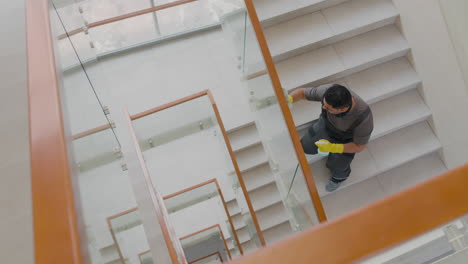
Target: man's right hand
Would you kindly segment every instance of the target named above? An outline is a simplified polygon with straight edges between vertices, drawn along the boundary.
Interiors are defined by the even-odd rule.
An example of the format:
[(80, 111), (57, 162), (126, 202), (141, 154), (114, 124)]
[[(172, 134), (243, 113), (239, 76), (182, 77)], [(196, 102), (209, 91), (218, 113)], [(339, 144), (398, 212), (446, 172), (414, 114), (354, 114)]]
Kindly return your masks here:
[[(291, 103), (300, 101), (305, 99), (305, 88), (299, 88), (293, 91), (289, 94), (288, 99)], [(292, 97), (292, 102), (291, 100)]]

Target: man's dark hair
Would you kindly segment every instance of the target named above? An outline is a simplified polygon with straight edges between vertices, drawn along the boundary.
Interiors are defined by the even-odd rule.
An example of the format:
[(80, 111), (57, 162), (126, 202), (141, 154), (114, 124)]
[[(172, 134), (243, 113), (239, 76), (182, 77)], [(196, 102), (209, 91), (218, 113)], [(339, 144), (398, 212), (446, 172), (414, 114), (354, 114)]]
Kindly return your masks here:
[(351, 94), (347, 88), (343, 86), (338, 84), (334, 84), (325, 92), (324, 97), (327, 103), (336, 109), (342, 109), (340, 108), (350, 107), (352, 104), (352, 98)]

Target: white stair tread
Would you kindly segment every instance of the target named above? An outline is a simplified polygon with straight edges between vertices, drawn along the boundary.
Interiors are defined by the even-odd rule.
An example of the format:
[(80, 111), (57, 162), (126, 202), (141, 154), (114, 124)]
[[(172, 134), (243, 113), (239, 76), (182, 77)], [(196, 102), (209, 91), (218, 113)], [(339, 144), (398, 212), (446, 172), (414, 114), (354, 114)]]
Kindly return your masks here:
[(267, 244), (270, 244), (280, 240), (292, 234), (293, 232), (292, 228), (289, 222), (285, 222), (285, 223), (279, 225), (264, 232), (263, 234)]
[(419, 122), (425, 120), (430, 117), (431, 112), (420, 96), (417, 90), (412, 90), (377, 103), (371, 106), (374, 119), (374, 130), (372, 134), (372, 139), (379, 138), (402, 128)]
[(257, 189), (251, 192), (249, 192), (250, 197), (252, 201), (252, 205), (254, 209), (256, 212), (279, 202), (282, 201), (282, 200), (276, 185), (276, 182), (274, 182), (270, 184)]
[[(379, 174), (428, 154), (432, 153), (440, 149), (440, 143), (432, 131), (427, 122), (421, 122), (370, 142), (367, 149), (356, 155), (355, 159), (351, 165), (352, 171), (348, 180), (343, 183), (338, 192), (354, 184), (375, 176)], [(319, 194), (323, 197), (331, 194), (325, 191), (325, 186), (329, 179), (330, 175), (329, 171), (325, 166), (326, 159), (323, 159), (311, 165), (311, 169), (314, 176)]]
[(250, 235), (247, 228), (245, 227), (242, 228), (238, 230), (237, 229), (237, 234), (240, 242), (241, 244), (245, 243), (245, 242), (250, 240)]
[(421, 123), (402, 129), (384, 137), (378, 139), (370, 143), (368, 149), (375, 161), (380, 172), (383, 172), (430, 153), (439, 150), (441, 146), (440, 143), (427, 122), (421, 122)]
[(260, 144), (256, 144), (256, 145), (246, 148), (236, 153), (236, 157), (239, 167), (241, 171), (245, 171), (256, 167), (266, 162), (267, 162), (267, 157), (262, 145)]
[(274, 205), (257, 212), (257, 215), (261, 230), (267, 230), (273, 227), (283, 223), (289, 221), (289, 216), (283, 204), (284, 203), (278, 203)]
[(275, 180), (272, 174), (270, 167), (268, 163), (266, 163), (262, 165), (246, 172), (242, 174), (243, 177), (247, 188), (249, 192), (258, 188), (266, 185), (269, 184)]
[(254, 124), (252, 124), (229, 133), (229, 140), (230, 140), (233, 151), (236, 152), (253, 145), (259, 142), (260, 140), (256, 127)]
[(380, 64), (405, 55), (409, 49), (406, 42), (400, 32), (393, 26), (387, 26), (329, 46), (288, 59), (277, 64), (277, 68), (284, 88), (290, 89), (326, 79), (346, 75), (366, 69), (374, 65)]
[(245, 226), (245, 224), (243, 218), (241, 214), (238, 214), (231, 216), (233, 223), (234, 227), (236, 230), (241, 228)]
[(333, 219), (352, 211), (353, 210), (385, 197), (385, 194), (383, 189), (379, 183), (377, 177), (373, 177), (364, 181), (341, 190), (339, 189), (333, 193), (322, 198), (322, 202), (328, 219)]
[[(265, 208), (261, 209), (256, 212), (258, 221), (259, 221), (260, 227), (263, 232), (274, 227), (280, 225), (285, 222), (289, 221), (289, 216), (283, 204), (279, 201), (272, 205)], [(236, 230), (240, 230), (245, 228), (246, 226), (243, 221), (239, 221), (237, 226), (235, 225)]]
[(332, 219), (391, 194), (393, 194), (403, 189), (426, 180), (446, 171), (446, 168), (436, 152), (422, 157), (374, 177), (344, 189), (330, 194), (322, 198), (322, 201), (329, 219)]
[(241, 210), (238, 204), (236, 199), (233, 199), (229, 201), (226, 201), (228, 210), (231, 216), (233, 216), (240, 215), (241, 211)]
[[(290, 52), (301, 49), (299, 53), (316, 48), (375, 29), (379, 27), (393, 23), (398, 15), (397, 11), (390, 0), (353, 0), (316, 12), (299, 17), (293, 19), (265, 29), (265, 33), (272, 55), (275, 59), (282, 60), (288, 56), (299, 54)], [(291, 55), (287, 55), (288, 51)]]
[(330, 26), (335, 34), (340, 34), (363, 26), (369, 24), (384, 20), (385, 19), (397, 17), (399, 13), (395, 6), (393, 5), (392, 0), (353, 0), (322, 10), (323, 13)]
[(334, 45), (340, 57), (343, 61), (347, 68), (352, 68), (363, 64), (371, 60), (376, 60), (384, 56), (409, 49), (408, 44), (396, 26), (387, 26), (362, 35), (357, 36)]
[(311, 13), (330, 6), (338, 4), (347, 0), (287, 0), (289, 1), (281, 0), (254, 0), (254, 4), (258, 15), (260, 20), (263, 26), (269, 26), (275, 23), (278, 23), (304, 14)]
[(358, 94), (359, 94), (361, 98), (370, 104), (409, 89), (415, 88), (421, 82), (417, 74), (407, 59), (403, 57), (388, 62), (348, 76), (343, 79), (349, 87)]
[(334, 35), (325, 18), (321, 12), (316, 12), (314, 13), (299, 17), (265, 29), (265, 34), (272, 56), (275, 57), (290, 51), (314, 44), (317, 44), (332, 37)]
[(377, 176), (387, 195), (394, 194), (409, 187), (423, 182), (447, 171), (446, 167), (440, 158), (438, 153), (434, 153), (403, 165), (397, 168), (381, 174)]

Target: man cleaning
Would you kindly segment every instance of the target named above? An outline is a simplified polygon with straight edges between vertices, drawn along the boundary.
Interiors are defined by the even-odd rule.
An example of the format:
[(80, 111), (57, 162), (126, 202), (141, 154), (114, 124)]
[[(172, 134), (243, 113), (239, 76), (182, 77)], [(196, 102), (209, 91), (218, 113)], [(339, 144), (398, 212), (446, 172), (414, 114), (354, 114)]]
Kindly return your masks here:
[(348, 178), (351, 172), (350, 165), (356, 153), (363, 151), (366, 147), (373, 130), (373, 116), (368, 104), (363, 101), (359, 96), (342, 85), (336, 84), (329, 84), (316, 87), (306, 88), (299, 88), (290, 93), (288, 97), (289, 101), (293, 103), (303, 100), (322, 102), (322, 111), (319, 119), (314, 121), (300, 141), (306, 154), (315, 154), (328, 155), (328, 159), (326, 165), (331, 172), (331, 177), (326, 186), (327, 192), (333, 192)]

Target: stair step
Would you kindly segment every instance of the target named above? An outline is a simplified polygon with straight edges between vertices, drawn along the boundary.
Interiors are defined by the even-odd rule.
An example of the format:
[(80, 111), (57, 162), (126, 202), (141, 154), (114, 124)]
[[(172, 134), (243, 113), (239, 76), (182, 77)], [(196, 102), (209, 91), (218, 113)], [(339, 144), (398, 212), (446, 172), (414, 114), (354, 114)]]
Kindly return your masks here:
[(388, 25), (393, 24), (398, 16), (398, 12), (390, 0), (352, 0), (326, 9), (299, 17), (265, 29), (265, 33), (272, 55), (276, 62), (281, 61), (290, 57), (340, 41)]
[(401, 166), (397, 168), (381, 174), (377, 176), (387, 195), (391, 195), (401, 191), (409, 187), (423, 182), (433, 177), (442, 174), (448, 170), (440, 158), (438, 153), (433, 153)]
[(254, 0), (254, 4), (256, 8), (259, 19), (262, 23), (262, 26), (266, 27), (289, 20), (293, 18), (317, 11), (331, 6), (339, 4), (347, 0), (287, 0), (289, 1), (281, 0)]
[(238, 230), (237, 231), (238, 237), (241, 244), (242, 244), (250, 240), (250, 235), (246, 226), (245, 226)]
[[(370, 142), (367, 149), (357, 155), (352, 164), (352, 171), (350, 177), (336, 192), (339, 192), (354, 184), (361, 182), (409, 162), (423, 156), (430, 154), (439, 150), (441, 146), (438, 140), (427, 123), (425, 121), (400, 130)], [(318, 162), (314, 163), (311, 167), (320, 196), (325, 197), (331, 194), (325, 191), (325, 186), (331, 174), (325, 166), (325, 158)]]
[(267, 157), (262, 145), (260, 144), (256, 144), (254, 145), (237, 152), (235, 155), (241, 172), (247, 171), (263, 164), (267, 162)]
[(257, 189), (252, 192), (249, 193), (251, 198), (253, 207), (256, 212), (258, 211), (266, 208), (281, 201), (282, 201), (278, 190), (275, 182), (272, 183)]
[(400, 129), (427, 119), (431, 116), (431, 112), (417, 91), (418, 90), (412, 90), (377, 103), (371, 106), (374, 119), (374, 130), (371, 138), (374, 139), (384, 136)]
[(257, 212), (257, 214), (258, 220), (262, 230), (267, 230), (273, 227), (289, 221), (289, 216), (282, 202), (278, 203)]
[(243, 218), (241, 214), (237, 214), (232, 216), (231, 216), (233, 223), (235, 229), (237, 230), (245, 226), (245, 224)]
[(363, 99), (370, 104), (377, 102), (400, 93), (417, 87), (421, 82), (416, 72), (407, 59), (403, 57), (375, 66), (371, 68), (351, 75), (344, 78), (345, 83)]
[(277, 69), (281, 78), (282, 86), (288, 89), (292, 89), (298, 87), (340, 78), (369, 68), (376, 65), (387, 62), (405, 55), (409, 52), (409, 48), (405, 40), (396, 27), (392, 25), (381, 28), (337, 43), (329, 46), (288, 59), (277, 64)]
[(260, 138), (256, 128), (255, 124), (251, 124), (251, 125), (241, 128), (229, 133), (229, 137), (233, 151), (238, 152), (253, 145), (257, 144), (260, 140)]
[[(277, 225), (289, 220), (286, 210), (283, 205), (282, 200), (277, 200), (272, 203), (266, 206), (255, 211), (260, 227), (263, 231), (271, 228)], [(245, 223), (243, 222), (242, 218), (238, 218), (235, 226), (236, 230), (241, 229), (246, 227)], [(264, 218), (271, 215), (273, 211), (274, 211), (283, 215), (274, 219), (266, 219)], [(282, 212), (280, 208), (284, 208)]]
[(242, 174), (243, 177), (246, 184), (246, 186), (249, 191), (249, 192), (271, 183), (275, 181), (268, 163), (265, 163), (265, 164), (250, 170)]
[(424, 181), (440, 174), (446, 171), (446, 167), (440, 159), (438, 153), (433, 153), (421, 157), (389, 171), (378, 175), (367, 180), (335, 192), (323, 197), (322, 201), (329, 219), (335, 218), (360, 207), (411, 186)]
[(440, 149), (441, 147), (440, 143), (427, 122), (423, 122), (395, 132), (377, 140), (369, 144), (369, 150), (380, 172), (387, 171), (417, 158), (436, 151)]
[(292, 228), (289, 222), (285, 222), (268, 230), (263, 233), (267, 244), (270, 244), (280, 240), (292, 234), (293, 232)]
[[(281, 226), (285, 223), (289, 224), (289, 217), (284, 206), (281, 201), (275, 203), (259, 210), (256, 210), (257, 216), (261, 229), (264, 234), (272, 229), (274, 229), (279, 226)], [(247, 230), (246, 226), (243, 222), (235, 229), (238, 233), (239, 239), (241, 242), (241, 244), (245, 243), (250, 240), (250, 237)], [(242, 240), (240, 234), (242, 232)]]
[(233, 200), (226, 201), (227, 207), (229, 212), (231, 216), (235, 216), (240, 215), (241, 211), (241, 210), (238, 204), (236, 199), (231, 199)]

